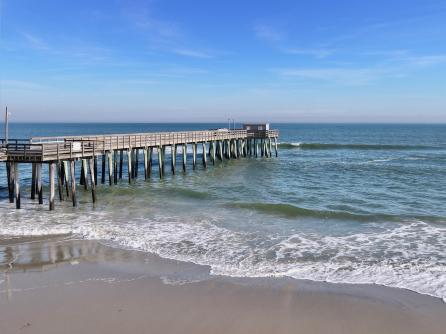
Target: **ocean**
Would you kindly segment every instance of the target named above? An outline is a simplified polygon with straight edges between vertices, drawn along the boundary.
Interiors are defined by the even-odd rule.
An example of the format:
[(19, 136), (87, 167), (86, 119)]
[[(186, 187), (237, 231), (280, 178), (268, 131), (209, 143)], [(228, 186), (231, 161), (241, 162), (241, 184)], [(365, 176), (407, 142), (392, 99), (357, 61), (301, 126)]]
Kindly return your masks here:
[[(46, 198), (43, 207), (29, 199), (30, 177), (29, 167), (21, 166), (22, 210), (16, 210), (7, 201), (5, 165), (0, 166), (0, 240), (13, 237), (68, 234), (75, 238), (96, 239), (113, 246), (152, 252), (166, 258), (192, 262), (209, 266), (212, 274), (246, 277), (287, 276), (295, 278), (340, 283), (371, 283), (407, 289), (446, 299), (446, 125), (318, 124), (272, 124), (280, 133), (279, 158), (248, 158), (219, 162), (204, 169), (201, 165), (193, 172), (190, 155), (185, 175), (179, 167), (174, 177), (166, 167), (166, 177), (160, 181), (157, 174), (156, 154), (151, 181), (144, 181), (141, 157), (139, 179), (130, 186), (125, 178), (116, 186), (100, 185), (97, 191), (98, 203), (93, 207), (90, 193), (79, 188), (79, 208), (72, 208), (71, 202), (56, 202), (56, 211), (49, 212)], [(52, 136), (61, 135), (188, 130), (207, 129), (228, 126), (224, 124), (37, 124), (14, 123), (10, 127), (10, 138), (25, 138), (42, 135)], [(0, 253), (0, 265), (5, 254)], [(49, 195), (45, 186), (44, 197)]]

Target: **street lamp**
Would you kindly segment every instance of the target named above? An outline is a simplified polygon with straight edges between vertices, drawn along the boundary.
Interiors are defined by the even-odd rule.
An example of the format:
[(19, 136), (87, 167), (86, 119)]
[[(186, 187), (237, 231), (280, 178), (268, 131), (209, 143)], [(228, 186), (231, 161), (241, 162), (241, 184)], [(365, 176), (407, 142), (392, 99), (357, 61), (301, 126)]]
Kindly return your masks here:
[(231, 119), (230, 118), (226, 119), (228, 120), (228, 129), (230, 132), (230, 123)]

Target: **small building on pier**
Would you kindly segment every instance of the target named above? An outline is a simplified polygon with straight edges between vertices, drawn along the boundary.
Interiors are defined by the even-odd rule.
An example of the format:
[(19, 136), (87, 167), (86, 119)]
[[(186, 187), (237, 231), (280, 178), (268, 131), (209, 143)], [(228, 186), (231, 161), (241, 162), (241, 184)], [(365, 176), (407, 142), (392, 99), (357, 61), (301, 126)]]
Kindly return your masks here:
[(252, 124), (254, 123), (250, 123), (246, 124), (243, 124), (243, 129), (248, 131), (249, 132), (267, 131), (270, 130), (270, 124), (268, 123), (260, 123)]

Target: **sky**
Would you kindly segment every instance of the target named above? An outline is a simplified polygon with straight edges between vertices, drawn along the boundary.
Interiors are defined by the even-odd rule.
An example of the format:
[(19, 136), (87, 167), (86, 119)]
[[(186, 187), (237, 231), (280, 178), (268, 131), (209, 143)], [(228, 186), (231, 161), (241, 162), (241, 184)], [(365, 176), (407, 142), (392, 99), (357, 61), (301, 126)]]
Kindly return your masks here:
[(267, 1), (235, 0), (208, 1), (184, 0), (83, 0), (71, 1), (49, 0), (0, 0), (0, 105), (3, 111), (7, 104), (13, 121), (98, 122), (225, 122), (228, 117), (241, 122), (361, 122), (446, 123), (446, 1), (426, 0), (376, 0), (372, 1), (322, 0)]

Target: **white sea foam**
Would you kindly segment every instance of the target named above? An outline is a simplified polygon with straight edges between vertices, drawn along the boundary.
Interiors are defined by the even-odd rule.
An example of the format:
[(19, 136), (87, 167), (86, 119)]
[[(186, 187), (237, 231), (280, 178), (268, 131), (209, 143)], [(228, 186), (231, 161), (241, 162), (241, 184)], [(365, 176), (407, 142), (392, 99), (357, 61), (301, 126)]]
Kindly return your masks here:
[(44, 235), (73, 233), (88, 239), (97, 239), (106, 240), (118, 246), (137, 249), (155, 253), (166, 258), (187, 261), (211, 266), (211, 274), (235, 276), (290, 276), (295, 278), (342, 283), (371, 283), (407, 289), (441, 298), (446, 298), (446, 256), (444, 248), (446, 241), (446, 229), (419, 221), (408, 223), (402, 223), (395, 227), (368, 232), (337, 236), (312, 233), (297, 233), (287, 236), (272, 235), (266, 239), (256, 233), (240, 232), (227, 229), (205, 220), (197, 221), (179, 221), (175, 219), (160, 218), (155, 220), (140, 218), (127, 221), (116, 221), (102, 213), (91, 213), (79, 216), (74, 214), (59, 214), (50, 225), (45, 217), (34, 218), (32, 224), (23, 224), (23, 215), (9, 214), (8, 220), (0, 225), (0, 235)]

